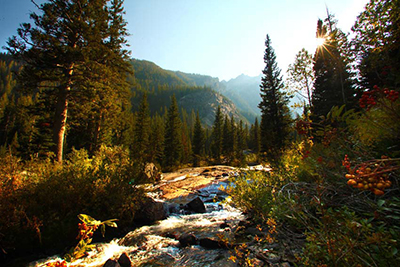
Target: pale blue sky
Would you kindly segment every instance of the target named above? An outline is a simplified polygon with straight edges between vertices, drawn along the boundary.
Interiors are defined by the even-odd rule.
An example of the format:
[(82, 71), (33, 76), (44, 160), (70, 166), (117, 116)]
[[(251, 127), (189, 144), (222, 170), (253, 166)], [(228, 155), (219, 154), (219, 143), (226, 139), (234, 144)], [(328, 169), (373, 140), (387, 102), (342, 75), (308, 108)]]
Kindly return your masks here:
[[(222, 79), (231, 79), (243, 73), (252, 76), (257, 76), (264, 67), (263, 59), (265, 35), (269, 34), (277, 56), (278, 63), (284, 74), (288, 65), (293, 62), (296, 53), (304, 47), (313, 53), (316, 47), (315, 38), (317, 19), (326, 17), (326, 7), (334, 14), (339, 21), (339, 27), (346, 32), (349, 32), (358, 15), (363, 9), (368, 0), (246, 0), (125, 0), (126, 19), (131, 36), (128, 38), (132, 52), (132, 57), (151, 61), (166, 69), (209, 75)], [(15, 33), (20, 23), (29, 21), (28, 13), (37, 10), (30, 0), (0, 0), (0, 47), (4, 46), (8, 38)], [(37, 0), (39, 4), (45, 0)]]

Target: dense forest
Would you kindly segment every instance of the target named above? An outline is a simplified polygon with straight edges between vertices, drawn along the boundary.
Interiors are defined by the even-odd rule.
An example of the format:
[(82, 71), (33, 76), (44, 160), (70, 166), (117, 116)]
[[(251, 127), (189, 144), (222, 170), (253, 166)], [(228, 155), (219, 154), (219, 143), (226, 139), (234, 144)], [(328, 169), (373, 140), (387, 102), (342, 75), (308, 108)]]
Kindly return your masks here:
[[(55, 253), (74, 244), (78, 214), (89, 214), (101, 220), (117, 218), (120, 232), (132, 228), (134, 216), (145, 195), (143, 184), (155, 183), (159, 177), (148, 177), (144, 171), (150, 162), (164, 172), (176, 170), (183, 167), (222, 164), (240, 167), (256, 163), (272, 166), (271, 173), (247, 172), (232, 179), (232, 186), (227, 189), (233, 202), (263, 227), (274, 227), (275, 236), (254, 241), (269, 243), (278, 238), (288, 240), (288, 250), (297, 251), (292, 261), (299, 266), (393, 266), (399, 261), (400, 200), (399, 196), (400, 142), (400, 4), (398, 0), (371, 0), (357, 18), (350, 35), (343, 32), (333, 14), (328, 13), (326, 19), (316, 21), (316, 37), (322, 41), (316, 51), (301, 50), (287, 70), (286, 80), (278, 67), (272, 39), (266, 34), (264, 57), (265, 67), (259, 84), (261, 100), (258, 104), (259, 114), (238, 110), (233, 102), (223, 95), (223, 83), (209, 76), (163, 70), (152, 62), (132, 59), (126, 45), (127, 32), (122, 0), (103, 1), (99, 0), (65, 1), (48, 1), (39, 6), (39, 13), (30, 14), (34, 25), (22, 24), (17, 34), (9, 39), (6, 53), (0, 54), (0, 218), (0, 253), (2, 258), (8, 259), (31, 253)], [(245, 247), (235, 250), (232, 260), (243, 266), (255, 266)], [(293, 94), (303, 100), (296, 105), (303, 110), (295, 119), (289, 106)], [(239, 92), (229, 94), (238, 102)]]

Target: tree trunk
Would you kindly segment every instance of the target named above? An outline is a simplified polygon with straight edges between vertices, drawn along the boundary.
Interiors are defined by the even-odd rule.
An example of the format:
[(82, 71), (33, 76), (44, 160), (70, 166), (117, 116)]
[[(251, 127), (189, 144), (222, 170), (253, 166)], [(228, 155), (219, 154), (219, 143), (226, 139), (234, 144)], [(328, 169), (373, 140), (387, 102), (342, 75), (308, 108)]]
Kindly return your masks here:
[(71, 89), (68, 87), (59, 92), (56, 107), (53, 139), (55, 144), (55, 148), (56, 160), (58, 163), (62, 163), (63, 157), (63, 149), (66, 126), (68, 107), (68, 91)]
[(63, 160), (63, 149), (65, 136), (67, 116), (68, 110), (68, 103), (69, 93), (71, 89), (72, 81), (71, 77), (73, 73), (74, 64), (72, 64), (68, 71), (68, 79), (65, 86), (61, 87), (58, 93), (56, 106), (54, 127), (53, 140), (55, 144), (56, 161), (61, 164)]

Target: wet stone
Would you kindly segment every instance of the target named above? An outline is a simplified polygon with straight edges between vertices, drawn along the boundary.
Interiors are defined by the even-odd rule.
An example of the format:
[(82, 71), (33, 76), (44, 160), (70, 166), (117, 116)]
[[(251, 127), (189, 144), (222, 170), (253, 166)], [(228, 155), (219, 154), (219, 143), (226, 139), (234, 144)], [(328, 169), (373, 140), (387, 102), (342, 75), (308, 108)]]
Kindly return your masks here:
[(118, 264), (119, 263), (121, 267), (131, 267), (132, 265), (132, 263), (127, 253), (125, 252), (123, 253), (122, 253), (118, 260)]
[(199, 240), (200, 247), (201, 246), (208, 249), (214, 249), (223, 248), (225, 247), (223, 243), (217, 240), (210, 238), (203, 238)]
[(119, 261), (108, 259), (110, 260), (107, 260), (103, 266), (104, 267), (121, 267), (121, 265), (117, 262)]
[(206, 211), (205, 205), (204, 204), (202, 200), (198, 197), (197, 197), (184, 206), (185, 209), (189, 211), (191, 211), (197, 213), (205, 213)]
[(181, 247), (185, 247), (193, 245), (196, 245), (198, 241), (196, 237), (192, 234), (187, 234), (189, 235), (185, 235), (179, 238), (179, 242), (181, 246)]

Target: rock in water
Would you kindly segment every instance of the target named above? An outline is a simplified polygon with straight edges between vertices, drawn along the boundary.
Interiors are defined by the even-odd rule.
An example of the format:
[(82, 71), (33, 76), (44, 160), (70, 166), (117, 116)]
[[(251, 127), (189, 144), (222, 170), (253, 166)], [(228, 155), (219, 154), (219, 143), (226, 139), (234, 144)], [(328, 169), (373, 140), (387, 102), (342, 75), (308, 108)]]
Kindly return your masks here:
[(103, 266), (104, 267), (121, 267), (119, 263), (115, 260), (108, 259)]
[(224, 248), (224, 246), (222, 242), (219, 242), (219, 241), (212, 238), (203, 238), (199, 240), (200, 247), (201, 246), (208, 249), (213, 249)]
[(151, 224), (155, 222), (156, 221), (161, 220), (166, 218), (166, 214), (163, 203), (162, 202), (158, 202), (150, 198), (148, 198), (143, 202), (142, 203), (141, 208), (136, 212), (135, 217), (135, 221), (147, 224)]
[(183, 236), (179, 238), (179, 242), (181, 246), (181, 247), (185, 247), (198, 244), (197, 243), (197, 238), (193, 234), (189, 234), (187, 235), (183, 235)]
[(185, 205), (185, 209), (189, 211), (190, 211), (197, 213), (205, 213), (206, 211), (206, 210), (205, 206), (203, 202), (200, 198), (201, 197), (197, 197)]
[(121, 267), (132, 267), (132, 263), (127, 253), (125, 252), (123, 253), (122, 253), (118, 260), (118, 264), (119, 263)]

